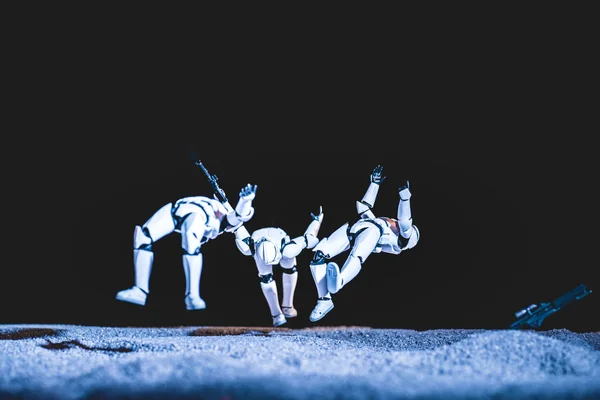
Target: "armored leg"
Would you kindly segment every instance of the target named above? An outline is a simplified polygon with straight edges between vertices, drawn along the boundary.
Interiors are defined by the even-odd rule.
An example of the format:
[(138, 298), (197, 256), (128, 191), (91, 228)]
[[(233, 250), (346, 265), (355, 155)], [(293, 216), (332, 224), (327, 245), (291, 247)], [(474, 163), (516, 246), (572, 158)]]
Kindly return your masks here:
[(185, 300), (186, 310), (201, 310), (206, 308), (206, 303), (200, 296), (200, 280), (203, 263), (203, 254), (197, 254), (193, 255), (187, 254), (183, 254), (182, 260), (186, 282)]
[(201, 245), (205, 229), (206, 217), (199, 213), (194, 213), (186, 217), (182, 225), (181, 236), (182, 234), (182, 246), (184, 253), (182, 257), (182, 263), (184, 270), (186, 282), (185, 303), (187, 310), (201, 310), (206, 308), (206, 303), (200, 296), (200, 283), (203, 264), (203, 257), (201, 253)]
[(285, 317), (292, 318), (297, 316), (297, 311), (293, 305), (294, 296), (298, 278), (298, 274), (296, 266), (296, 257), (292, 258), (282, 258), (280, 265), (282, 268), (282, 285), (283, 289), (282, 308)]
[(358, 275), (362, 267), (362, 264), (373, 251), (377, 244), (381, 235), (380, 229), (374, 225), (366, 226), (357, 231), (353, 247), (350, 254), (342, 267), (341, 271), (336, 263), (332, 262), (328, 263), (327, 268), (327, 284), (328, 290), (332, 293), (336, 293)]
[(134, 230), (133, 246), (134, 280), (134, 286), (130, 288), (118, 292), (116, 296), (117, 300), (128, 302), (143, 306), (146, 304), (147, 296), (149, 293), (149, 284), (153, 264), (154, 256), (152, 249), (152, 244), (163, 237), (173, 232), (175, 227), (171, 214), (172, 204), (167, 204), (160, 209), (142, 226), (136, 226)]
[(273, 326), (279, 326), (287, 322), (279, 305), (278, 294), (276, 283), (273, 278), (273, 274), (269, 273), (265, 275), (259, 275), (260, 281), (261, 289), (269, 307), (270, 311), (273, 321)]
[(271, 316), (272, 316), (274, 326), (278, 326), (287, 322), (281, 308), (280, 307), (277, 287), (273, 277), (273, 266), (262, 262), (258, 259), (255, 258), (261, 289), (269, 307)]
[(348, 224), (344, 224), (328, 237), (320, 241), (313, 249), (315, 254), (310, 264), (311, 273), (316, 286), (318, 297), (317, 303), (310, 315), (309, 320), (315, 322), (321, 319), (334, 308), (330, 293), (327, 287), (326, 272), (327, 265), (326, 263), (327, 259), (334, 257), (349, 248), (349, 239), (347, 234)]

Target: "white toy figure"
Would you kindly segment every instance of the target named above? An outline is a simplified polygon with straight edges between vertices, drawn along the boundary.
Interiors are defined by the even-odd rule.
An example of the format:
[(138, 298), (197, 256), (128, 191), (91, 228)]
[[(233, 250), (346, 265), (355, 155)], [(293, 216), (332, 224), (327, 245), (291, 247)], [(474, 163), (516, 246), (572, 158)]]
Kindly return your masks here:
[(258, 186), (249, 184), (239, 191), (239, 200), (234, 210), (229, 203), (224, 192), (216, 183), (217, 178), (208, 173), (201, 163), (197, 162), (207, 175), (215, 193), (215, 199), (203, 196), (187, 197), (165, 205), (156, 212), (141, 226), (136, 226), (134, 230), (133, 251), (135, 282), (133, 287), (118, 292), (115, 299), (144, 306), (149, 292), (149, 283), (154, 257), (152, 244), (169, 234), (176, 232), (181, 234), (183, 253), (182, 260), (186, 282), (185, 303), (187, 310), (200, 310), (206, 308), (206, 303), (200, 296), (200, 280), (203, 264), (202, 245), (225, 232), (233, 232), (245, 222), (251, 219), (254, 213), (252, 203)]
[[(261, 288), (269, 307), (273, 322), (273, 326), (277, 327), (286, 323), (286, 318), (292, 318), (297, 316), (297, 311), (293, 305), (294, 294), (298, 277), (296, 266), (296, 258), (304, 248), (312, 248), (319, 242), (317, 237), (323, 218), (322, 208), (320, 208), (318, 216), (311, 213), (312, 219), (303, 236), (291, 239), (285, 231), (276, 227), (268, 227), (259, 229), (250, 234), (243, 225), (235, 231), (237, 248), (245, 255), (254, 257)], [(282, 278), (283, 296), (281, 308), (279, 302), (277, 286), (273, 278), (273, 266), (278, 264), (282, 269)]]
[[(357, 276), (366, 260), (370, 254), (383, 252), (393, 254), (399, 254), (403, 251), (413, 248), (419, 240), (420, 233), (417, 227), (413, 225), (410, 204), (411, 194), (408, 181), (398, 190), (400, 198), (397, 211), (397, 219), (386, 217), (376, 217), (371, 210), (374, 206), (380, 183), (386, 178), (382, 176), (383, 167), (379, 165), (372, 172), (369, 186), (361, 201), (356, 203), (359, 220), (352, 224), (345, 223), (328, 237), (324, 238), (313, 248), (314, 256), (310, 264), (311, 273), (317, 288), (318, 299), (317, 304), (310, 315), (310, 321), (315, 322), (321, 319), (335, 307), (330, 294), (335, 294)], [(341, 271), (336, 263), (326, 261), (349, 249), (350, 253), (342, 267)]]

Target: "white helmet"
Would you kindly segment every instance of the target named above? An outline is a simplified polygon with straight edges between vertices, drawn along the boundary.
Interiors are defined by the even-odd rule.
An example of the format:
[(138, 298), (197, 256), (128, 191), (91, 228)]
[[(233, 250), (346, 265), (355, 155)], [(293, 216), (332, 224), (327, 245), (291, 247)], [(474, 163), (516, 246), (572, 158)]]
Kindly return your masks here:
[(280, 260), (282, 256), (279, 247), (268, 238), (264, 237), (257, 242), (255, 246), (255, 255), (265, 264), (269, 265), (273, 265), (277, 264)]

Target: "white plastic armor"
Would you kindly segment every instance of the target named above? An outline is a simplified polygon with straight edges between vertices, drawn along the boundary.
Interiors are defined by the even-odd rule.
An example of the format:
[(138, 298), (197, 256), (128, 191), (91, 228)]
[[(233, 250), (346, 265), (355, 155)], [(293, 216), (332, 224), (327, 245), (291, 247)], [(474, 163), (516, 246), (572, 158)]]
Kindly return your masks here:
[[(362, 200), (356, 203), (359, 218), (356, 222), (344, 224), (327, 237), (323, 238), (313, 249), (315, 254), (310, 264), (311, 273), (316, 286), (318, 298), (317, 303), (309, 318), (314, 323), (322, 318), (334, 308), (332, 295), (338, 292), (358, 275), (370, 254), (383, 252), (397, 255), (406, 250), (413, 248), (419, 241), (420, 233), (417, 227), (413, 224), (410, 203), (411, 194), (408, 181), (398, 190), (399, 200), (396, 218), (384, 217), (376, 217), (372, 210), (381, 184), (385, 178), (382, 174), (383, 167), (378, 166), (372, 171), (370, 184)], [(327, 261), (347, 250), (351, 250), (343, 265), (341, 270), (335, 262)]]
[(169, 234), (175, 232), (181, 234), (181, 246), (183, 250), (182, 261), (186, 282), (185, 303), (187, 310), (200, 310), (206, 308), (206, 304), (200, 295), (200, 282), (203, 263), (203, 258), (201, 251), (203, 244), (216, 238), (224, 232), (233, 232), (244, 222), (252, 218), (254, 211), (252, 204), (257, 189), (256, 185), (249, 184), (240, 190), (238, 203), (235, 209), (228, 202), (222, 203), (215, 199), (203, 196), (187, 197), (165, 205), (156, 212), (142, 225), (134, 227), (133, 250), (134, 272), (135, 276), (133, 287), (118, 292), (115, 299), (144, 306), (150, 291), (150, 279), (154, 257), (152, 244)]
[[(296, 257), (306, 248), (313, 248), (318, 242), (318, 234), (324, 215), (321, 207), (318, 215), (311, 214), (313, 219), (302, 236), (292, 239), (283, 229), (276, 227), (267, 227), (256, 230), (251, 234), (247, 231), (246, 227), (242, 225), (235, 231), (236, 239), (236, 244), (241, 253), (254, 258), (262, 291), (267, 303), (272, 320), (273, 326), (279, 326), (285, 324), (288, 318), (297, 317), (297, 312), (293, 304), (294, 295), (298, 277), (298, 273), (296, 269), (297, 261)], [(281, 266), (283, 295), (280, 306), (277, 285), (273, 278), (273, 265)]]

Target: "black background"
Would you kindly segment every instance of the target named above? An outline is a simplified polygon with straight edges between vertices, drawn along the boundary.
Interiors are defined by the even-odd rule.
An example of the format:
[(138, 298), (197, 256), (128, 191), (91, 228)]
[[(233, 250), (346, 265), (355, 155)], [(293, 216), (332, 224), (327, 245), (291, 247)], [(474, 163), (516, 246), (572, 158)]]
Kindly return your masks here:
[[(198, 48), (143, 31), (111, 35), (101, 29), (80, 42), (71, 31), (69, 44), (58, 47), (38, 36), (40, 68), (31, 67), (21, 93), (20, 123), (13, 137), (25, 139), (16, 155), (19, 165), (7, 170), (17, 188), (6, 192), (5, 223), (13, 228), (0, 281), (1, 323), (59, 323), (143, 326), (202, 325), (270, 325), (271, 321), (252, 259), (239, 254), (231, 235), (223, 235), (205, 245), (201, 292), (209, 308), (201, 311), (186, 311), (183, 300), (185, 284), (181, 263), (180, 238), (176, 233), (155, 244), (156, 259), (146, 308), (115, 301), (115, 292), (133, 285), (132, 240), (134, 225), (142, 224), (163, 204), (190, 195), (212, 195), (207, 181), (193, 162), (192, 154), (202, 159), (232, 200), (246, 183), (258, 184), (254, 218), (246, 225), (251, 230), (270, 225), (282, 227), (293, 237), (301, 234), (321, 204), (325, 214), (320, 237), (355, 217), (355, 202), (364, 195), (372, 168), (383, 164), (385, 177), (373, 212), (379, 216), (395, 216), (398, 186), (406, 179), (411, 181), (413, 217), (423, 236), (417, 247), (400, 255), (372, 254), (358, 277), (334, 297), (336, 308), (316, 325), (307, 320), (317, 298), (308, 265), (313, 252), (305, 251), (298, 258), (299, 279), (295, 302), (300, 315), (287, 326), (346, 325), (417, 329), (509, 327), (515, 311), (529, 304), (552, 300), (583, 282), (597, 292), (595, 244), (597, 240), (597, 160), (589, 129), (581, 123), (591, 110), (583, 106), (574, 111), (567, 100), (578, 97), (587, 54), (573, 46), (557, 50), (556, 43), (534, 34), (520, 37), (467, 35), (457, 42), (443, 35), (405, 37), (401, 55), (394, 41), (335, 41), (328, 35), (329, 51), (310, 46), (312, 39), (292, 38), (276, 58), (270, 46), (255, 47), (245, 36), (202, 39)], [(597, 312), (599, 294), (594, 294), (548, 318), (543, 327), (587, 331), (600, 330)], [(555, 59), (570, 60), (564, 68)], [(347, 252), (335, 259), (342, 265)]]

